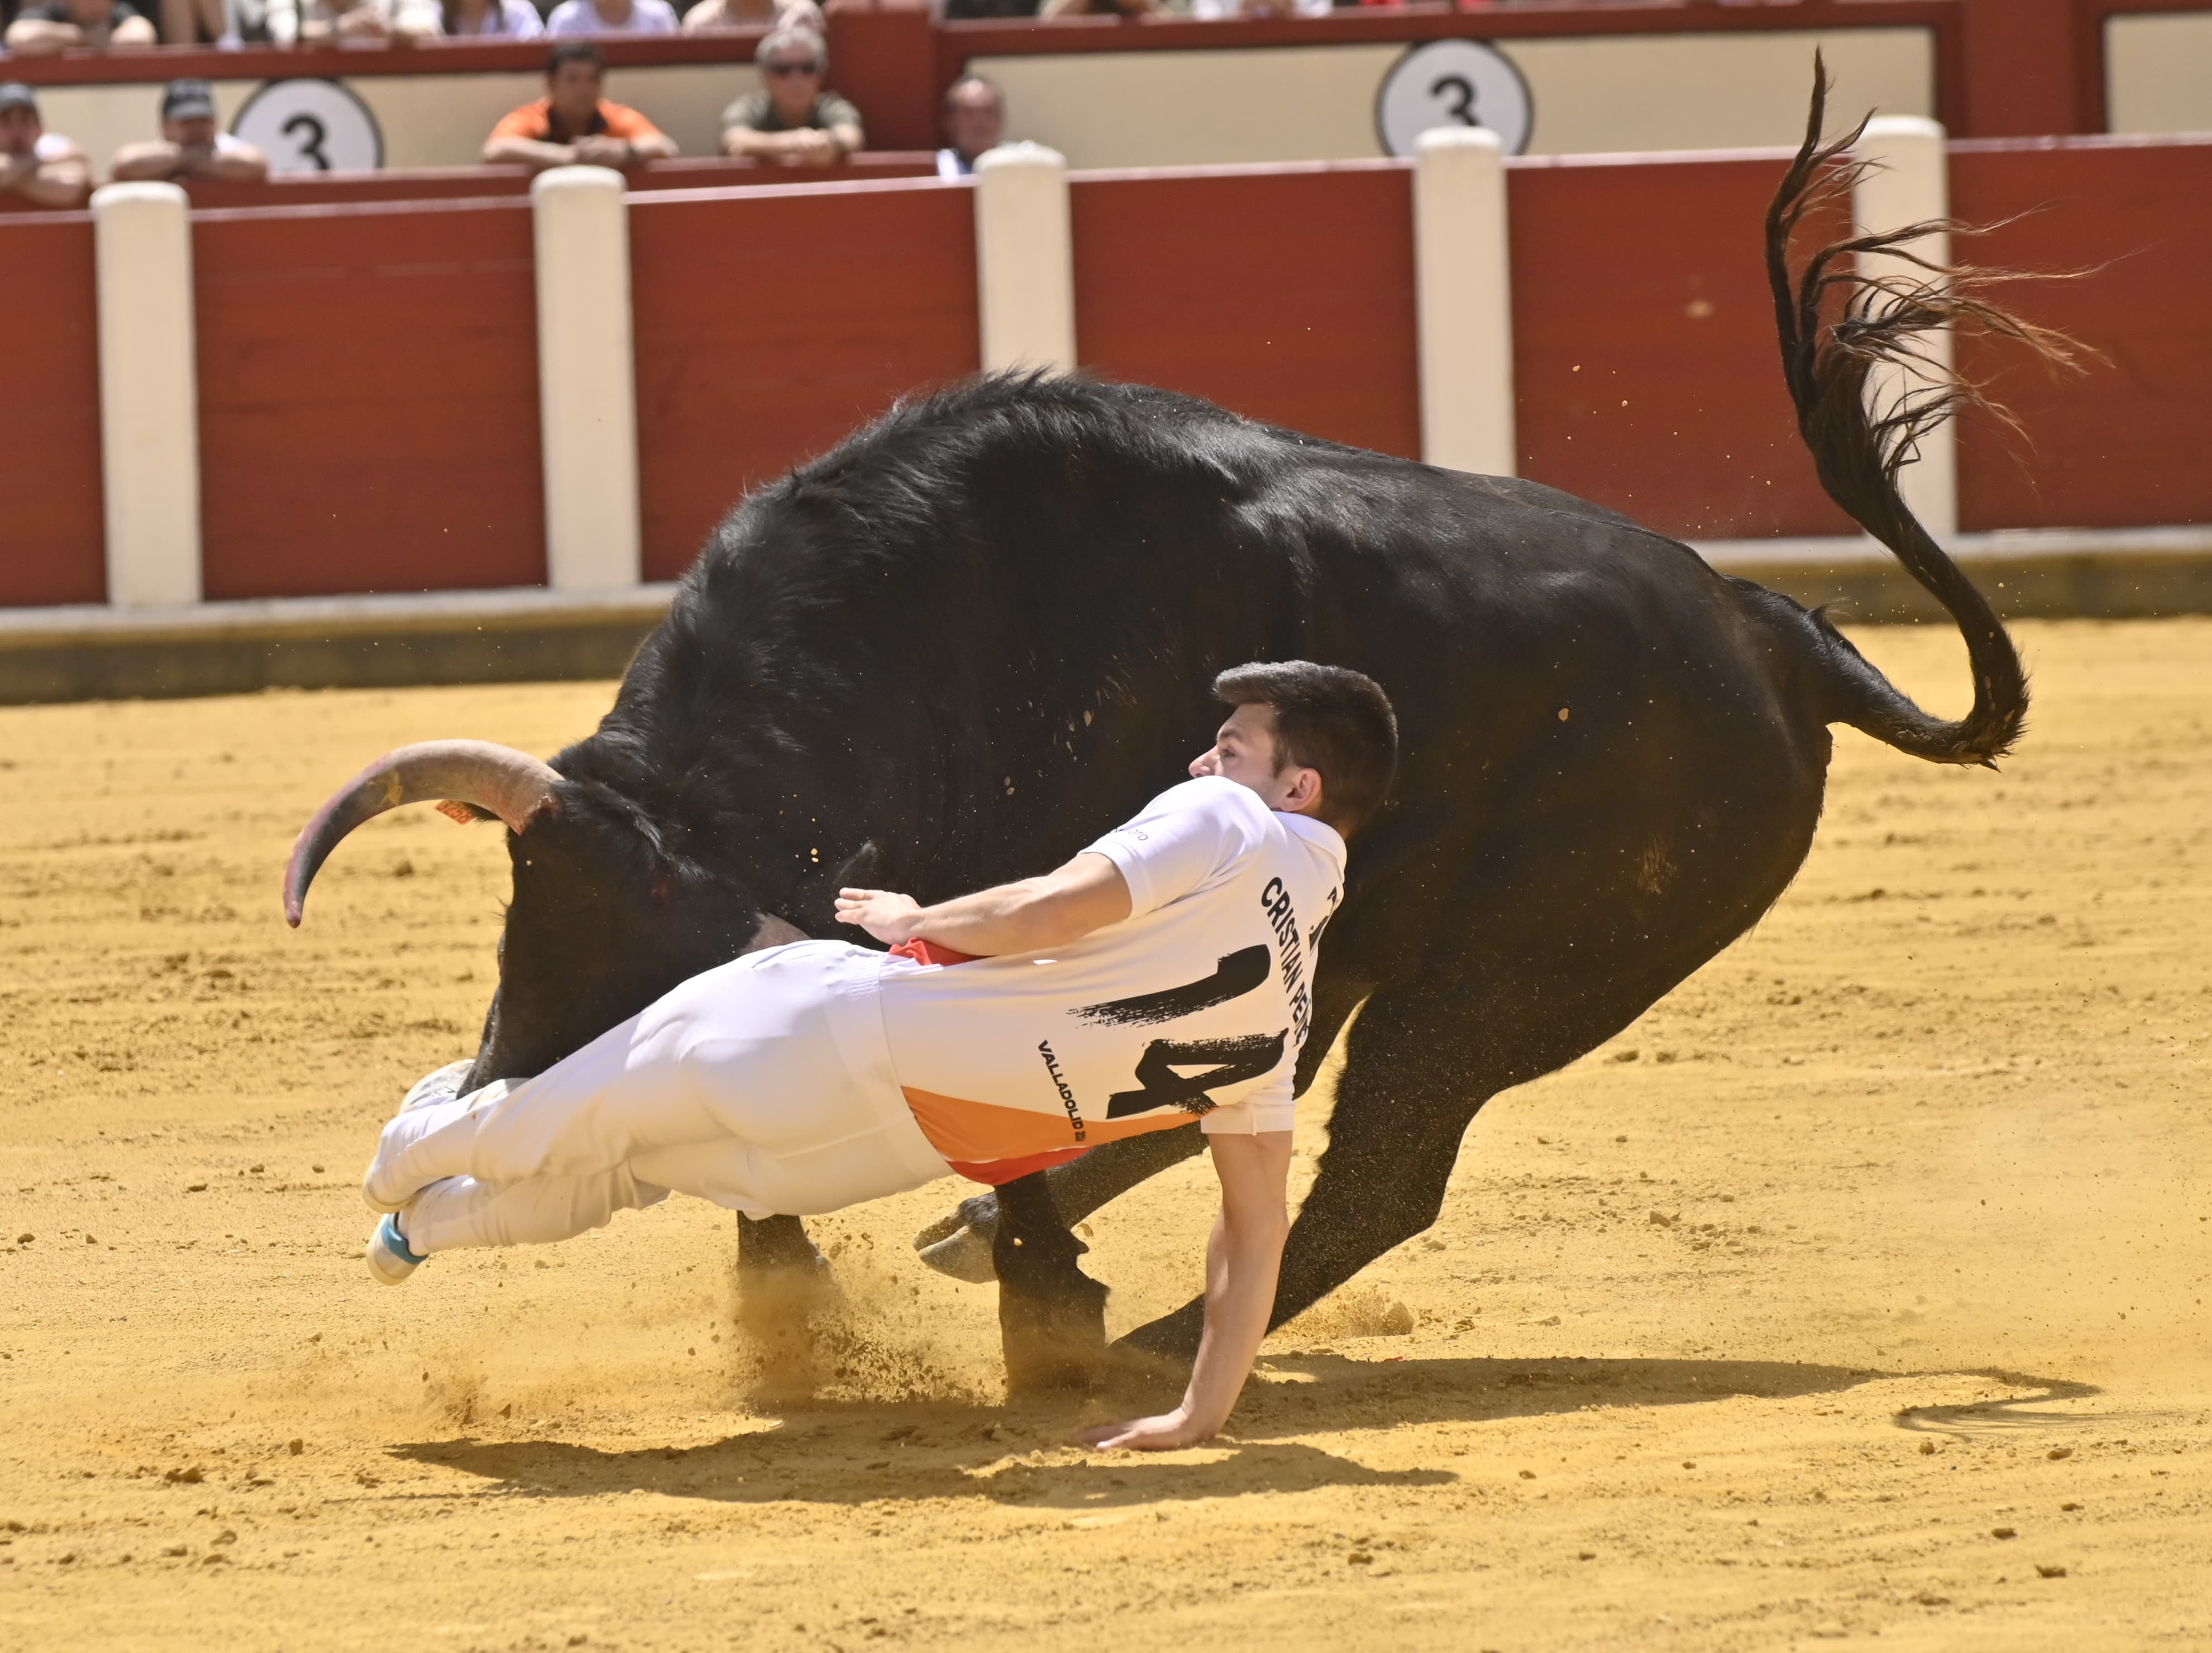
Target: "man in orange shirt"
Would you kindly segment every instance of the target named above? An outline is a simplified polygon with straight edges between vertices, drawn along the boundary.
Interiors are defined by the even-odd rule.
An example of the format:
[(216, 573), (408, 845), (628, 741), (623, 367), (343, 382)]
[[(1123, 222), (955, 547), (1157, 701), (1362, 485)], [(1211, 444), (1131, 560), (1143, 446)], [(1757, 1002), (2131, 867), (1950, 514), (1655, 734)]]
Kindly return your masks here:
[(536, 172), (567, 164), (594, 164), (619, 169), (678, 154), (676, 144), (639, 112), (603, 99), (605, 58), (599, 48), (586, 40), (564, 40), (553, 48), (546, 69), (547, 95), (510, 112), (496, 125), (483, 149), (482, 159), (488, 163), (520, 163)]

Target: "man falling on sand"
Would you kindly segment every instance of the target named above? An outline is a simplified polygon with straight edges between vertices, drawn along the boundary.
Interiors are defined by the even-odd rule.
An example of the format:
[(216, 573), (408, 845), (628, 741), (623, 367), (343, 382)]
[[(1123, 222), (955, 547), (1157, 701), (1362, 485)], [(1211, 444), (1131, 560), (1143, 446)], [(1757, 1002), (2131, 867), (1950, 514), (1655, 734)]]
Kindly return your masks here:
[(902, 893), (854, 889), (840, 893), (837, 917), (900, 949), (969, 956), (950, 965), (820, 939), (757, 950), (694, 978), (538, 1076), (450, 1098), (427, 1079), (385, 1130), (363, 1192), (386, 1216), (368, 1251), (375, 1278), (395, 1284), (441, 1249), (562, 1240), (680, 1189), (755, 1217), (817, 1214), (920, 1186), (956, 1170), (992, 1182), (1077, 1156), (1101, 1141), (1201, 1121), (1223, 1196), (1207, 1251), (1205, 1330), (1183, 1402), (1171, 1413), (1090, 1431), (1091, 1444), (1164, 1450), (1207, 1439), (1224, 1424), (1267, 1330), (1285, 1238), (1295, 1066), (1308, 1030), (1318, 940), (1342, 893), (1346, 840), (1384, 799), (1396, 764), (1395, 718), (1380, 687), (1355, 672), (1297, 661), (1239, 666), (1216, 678), (1215, 692), (1233, 711), (1182, 782), (1054, 872), (923, 908)]

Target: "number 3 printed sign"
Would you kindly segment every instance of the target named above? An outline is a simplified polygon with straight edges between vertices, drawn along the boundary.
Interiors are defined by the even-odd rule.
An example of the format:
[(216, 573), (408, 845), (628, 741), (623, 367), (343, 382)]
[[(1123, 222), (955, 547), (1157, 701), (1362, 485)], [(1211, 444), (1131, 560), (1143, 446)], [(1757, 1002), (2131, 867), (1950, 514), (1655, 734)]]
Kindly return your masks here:
[(360, 99), (339, 82), (319, 78), (290, 78), (265, 82), (252, 94), (231, 125), (234, 135), (265, 152), (273, 173), (349, 172), (378, 170), (382, 160), (381, 132), (373, 114)]
[(1533, 106), (1527, 85), (1513, 64), (1492, 46), (1465, 39), (1432, 41), (1407, 52), (1386, 74), (1377, 97), (1376, 115), (1378, 137), (1387, 154), (1411, 157), (1420, 133), (1440, 126), (1484, 126), (1496, 134), (1506, 154), (1520, 154), (1528, 143), (1533, 123)]

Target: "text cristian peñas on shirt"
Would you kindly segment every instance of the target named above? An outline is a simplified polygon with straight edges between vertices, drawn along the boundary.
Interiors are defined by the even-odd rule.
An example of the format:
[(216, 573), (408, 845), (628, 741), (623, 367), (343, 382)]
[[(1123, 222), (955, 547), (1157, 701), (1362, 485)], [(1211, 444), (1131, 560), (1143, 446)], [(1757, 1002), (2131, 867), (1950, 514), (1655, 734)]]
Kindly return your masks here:
[(1290, 1130), (1294, 1118), (1293, 1073), (1311, 1020), (1311, 987), (1322, 931), (1340, 900), (1346, 848), (1337, 831), (1312, 817), (1274, 812), (1249, 788), (1210, 775), (1170, 788), (1131, 821), (1087, 847), (1115, 863), (1130, 889), (1131, 915), (1049, 954), (1006, 955), (944, 967), (893, 963), (881, 979), (880, 1000), (892, 1066), (921, 1129), (945, 1159), (963, 1166), (1042, 1156), (1069, 1158), (1105, 1140), (1201, 1121), (1208, 1133)]

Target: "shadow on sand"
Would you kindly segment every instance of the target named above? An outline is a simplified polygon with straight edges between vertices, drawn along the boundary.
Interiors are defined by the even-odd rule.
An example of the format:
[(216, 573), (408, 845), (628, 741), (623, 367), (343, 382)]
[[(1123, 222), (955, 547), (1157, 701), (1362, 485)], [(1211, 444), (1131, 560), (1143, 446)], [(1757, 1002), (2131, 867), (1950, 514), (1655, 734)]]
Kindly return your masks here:
[[(1230, 1440), (1166, 1463), (1127, 1454), (1072, 1459), (1065, 1452), (1077, 1420), (1072, 1403), (993, 1407), (941, 1401), (804, 1401), (763, 1409), (776, 1425), (701, 1446), (611, 1451), (561, 1441), (457, 1438), (396, 1445), (393, 1455), (485, 1478), (520, 1496), (590, 1497), (641, 1491), (726, 1503), (805, 1502), (850, 1505), (885, 1499), (972, 1498), (1072, 1511), (1334, 1486), (1413, 1486), (1449, 1485), (1459, 1478), (1445, 1468), (1376, 1469), (1291, 1437), (1316, 1433), (1445, 1422), (1492, 1422), (1609, 1407), (1633, 1408), (1694, 1404), (1741, 1396), (1781, 1399), (1838, 1393), (1869, 1382), (1940, 1375), (1761, 1361), (1448, 1358), (1361, 1361), (1319, 1352), (1270, 1357), (1268, 1381), (1247, 1390)], [(1996, 1370), (1956, 1373), (2037, 1393), (1960, 1407), (1911, 1407), (1897, 1414), (1900, 1428), (1953, 1431), (2007, 1423), (2029, 1427), (2081, 1419), (2038, 1409), (2044, 1403), (2096, 1395), (2091, 1386)], [(1131, 1412), (1163, 1402), (1156, 1384), (1115, 1396)]]

